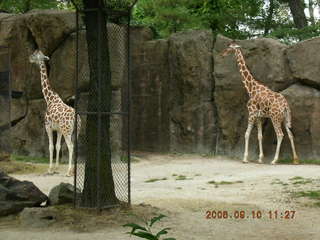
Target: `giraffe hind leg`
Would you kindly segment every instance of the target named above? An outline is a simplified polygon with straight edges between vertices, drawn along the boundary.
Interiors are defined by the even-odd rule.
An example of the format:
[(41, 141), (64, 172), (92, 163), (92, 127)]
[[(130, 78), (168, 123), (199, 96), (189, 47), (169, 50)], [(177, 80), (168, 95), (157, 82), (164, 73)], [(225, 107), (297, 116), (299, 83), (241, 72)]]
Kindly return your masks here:
[(73, 169), (72, 165), (73, 157), (73, 148), (72, 135), (64, 135), (65, 140), (68, 148), (69, 154), (69, 158), (68, 171), (66, 176), (72, 176), (73, 174)]
[(273, 124), (277, 137), (277, 144), (276, 151), (273, 161), (272, 160), (271, 164), (276, 164), (278, 160), (279, 156), (279, 152), (280, 152), (281, 145), (283, 138), (283, 132), (281, 126), (281, 124), (276, 123), (273, 121), (272, 120)]
[(245, 148), (244, 157), (242, 162), (244, 163), (248, 163), (248, 156), (249, 142), (251, 131), (253, 127), (253, 125), (250, 121), (248, 124), (248, 125), (245, 135)]
[(62, 133), (59, 131), (57, 131), (57, 135), (56, 150), (56, 166), (55, 164), (56, 170), (59, 166), (59, 161), (60, 153), (61, 145), (61, 141)]
[(48, 172), (50, 174), (54, 173), (53, 172), (52, 170), (54, 169), (52, 168), (53, 162), (53, 152), (54, 148), (53, 141), (53, 133), (52, 129), (48, 126), (46, 126), (46, 129), (49, 141), (49, 154), (50, 162)]
[(299, 159), (296, 152), (294, 141), (294, 137), (292, 132), (288, 126), (286, 125), (285, 127), (289, 137), (291, 145), (293, 156), (293, 163), (295, 164), (299, 164)]
[(258, 162), (261, 163), (263, 163), (264, 154), (263, 151), (263, 146), (262, 142), (263, 138), (262, 131), (262, 122), (260, 118), (257, 122), (258, 133), (259, 149), (259, 158)]

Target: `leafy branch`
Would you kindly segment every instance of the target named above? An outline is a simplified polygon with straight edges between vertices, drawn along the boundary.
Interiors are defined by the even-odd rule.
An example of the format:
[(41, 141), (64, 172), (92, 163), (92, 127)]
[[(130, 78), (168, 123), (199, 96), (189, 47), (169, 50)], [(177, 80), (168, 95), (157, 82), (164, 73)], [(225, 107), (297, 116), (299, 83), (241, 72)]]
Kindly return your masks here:
[[(160, 221), (162, 218), (166, 217), (165, 215), (161, 214), (158, 216), (154, 217), (149, 221), (144, 221), (145, 226), (142, 226), (138, 224), (134, 223), (129, 223), (122, 226), (125, 227), (130, 227), (132, 228), (130, 232), (127, 232), (127, 234), (133, 235), (138, 237), (141, 238), (151, 240), (160, 240), (160, 236), (161, 238), (164, 234), (165, 236), (171, 228), (165, 228), (161, 230), (155, 234), (152, 233), (152, 227), (155, 223)], [(174, 238), (164, 238), (161, 240), (177, 240)]]

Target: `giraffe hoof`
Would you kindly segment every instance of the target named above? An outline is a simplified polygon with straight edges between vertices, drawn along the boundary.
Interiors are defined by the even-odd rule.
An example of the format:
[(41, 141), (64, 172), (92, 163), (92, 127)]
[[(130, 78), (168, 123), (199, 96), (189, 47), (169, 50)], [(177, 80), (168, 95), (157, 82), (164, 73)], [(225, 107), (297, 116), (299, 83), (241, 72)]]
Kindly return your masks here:
[(66, 177), (70, 177), (74, 176), (74, 171), (73, 170), (69, 170), (66, 175)]
[(299, 163), (299, 159), (294, 159), (293, 162), (294, 165), (298, 165)]
[(272, 161), (271, 164), (272, 165), (276, 165), (276, 162)]
[(242, 163), (249, 163), (249, 161), (245, 160), (243, 160)]
[(263, 164), (263, 161), (262, 160), (258, 160), (259, 165), (260, 164)]

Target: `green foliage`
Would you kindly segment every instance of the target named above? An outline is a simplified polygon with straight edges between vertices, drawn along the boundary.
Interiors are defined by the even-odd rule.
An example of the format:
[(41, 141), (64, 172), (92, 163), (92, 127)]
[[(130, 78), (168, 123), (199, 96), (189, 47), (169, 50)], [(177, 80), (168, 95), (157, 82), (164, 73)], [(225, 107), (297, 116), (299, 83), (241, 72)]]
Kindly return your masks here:
[[(320, 163), (320, 159), (301, 159), (299, 160), (301, 164), (314, 164), (319, 165)], [(282, 158), (284, 159), (279, 159), (279, 163), (284, 164), (292, 164), (293, 162), (292, 158)], [(285, 42), (289, 44), (290, 43), (292, 43), (292, 41), (288, 41), (290, 42)]]
[(134, 9), (133, 15), (134, 15), (133, 19), (135, 24), (145, 25), (150, 27), (154, 30), (155, 34), (159, 37), (165, 37), (173, 33), (180, 31), (191, 29), (199, 28), (201, 24), (196, 16), (191, 12), (189, 0), (140, 0), (137, 5)]
[[(160, 221), (162, 218), (166, 217), (165, 215), (161, 214), (159, 216), (153, 217), (150, 221), (146, 221), (144, 226), (134, 223), (129, 223), (122, 226), (125, 227), (130, 227), (131, 229), (131, 231), (126, 233), (136, 236), (140, 238), (152, 240), (161, 240), (159, 239), (163, 236), (161, 235), (166, 235), (170, 229), (171, 228), (165, 228), (159, 231), (155, 234), (153, 234), (151, 229), (155, 223)], [(162, 238), (162, 240), (175, 240), (175, 238)]]
[[(301, 29), (297, 29), (293, 21), (292, 13), (287, 0), (212, 0), (138, 0), (133, 10), (132, 24), (147, 26), (153, 30), (157, 38), (161, 38), (166, 37), (175, 32), (184, 31), (191, 29), (211, 29), (214, 35), (221, 34), (234, 39), (245, 39), (262, 36), (279, 39), (283, 42), (289, 44), (320, 35), (320, 25), (319, 16), (315, 16), (316, 20), (308, 19), (308, 26)], [(33, 9), (74, 9), (73, 3), (79, 9), (83, 9), (83, 0), (0, 0), (0, 9), (12, 13), (23, 13)], [(115, 10), (127, 10), (136, 3), (136, 0), (104, 0), (106, 7)], [(320, 1), (315, 1), (314, 7), (320, 7)]]
[(19, 155), (12, 154), (11, 156), (11, 160), (14, 161), (22, 162), (35, 163), (43, 163), (47, 164), (49, 161), (49, 159), (48, 158), (38, 157), (33, 157), (29, 156)]
[(278, 39), (287, 44), (294, 43), (303, 40), (315, 37), (318, 37), (320, 34), (320, 24), (319, 22), (317, 23), (309, 26), (302, 29), (300, 29), (294, 28), (292, 24), (288, 25), (285, 25), (277, 27), (269, 36), (270, 37)]
[(154, 182), (167, 180), (167, 178), (165, 177), (160, 179), (158, 178), (153, 178), (145, 181), (146, 183), (150, 183)]
[(299, 191), (301, 192), (296, 192), (295, 195), (297, 197), (305, 197), (316, 200), (320, 200), (320, 191)]
[(62, 0), (0, 0), (0, 9), (3, 10), (7, 11), (10, 13), (24, 13), (29, 11), (33, 9), (66, 9), (71, 8), (71, 4)]

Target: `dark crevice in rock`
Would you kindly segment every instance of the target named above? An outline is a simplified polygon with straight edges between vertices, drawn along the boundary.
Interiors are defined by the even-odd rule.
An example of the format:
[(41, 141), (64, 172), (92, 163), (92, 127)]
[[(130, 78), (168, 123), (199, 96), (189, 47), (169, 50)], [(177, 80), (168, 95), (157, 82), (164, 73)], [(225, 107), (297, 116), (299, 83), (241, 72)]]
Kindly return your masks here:
[(49, 55), (50, 58), (55, 52), (57, 50), (62, 46), (69, 37), (71, 37), (71, 33), (72, 34), (77, 32), (76, 29), (71, 30), (70, 32), (66, 33), (66, 35), (61, 39), (63, 40), (59, 41), (55, 47), (51, 52)]
[(317, 90), (320, 90), (320, 85), (316, 83), (315, 82), (308, 79), (297, 79), (297, 83), (298, 81), (301, 85), (313, 88)]
[(36, 39), (33, 35), (32, 31), (28, 28), (27, 29), (28, 33), (27, 36), (27, 40), (30, 45), (30, 47), (32, 51), (32, 52), (37, 49), (39, 48), (37, 41), (36, 43)]
[[(29, 109), (29, 100), (27, 96), (25, 94), (26, 107), (25, 112), (22, 116), (15, 119), (10, 122), (10, 124), (7, 124), (0, 126), (0, 132), (7, 130), (11, 127), (13, 127), (17, 125), (20, 122), (27, 116)], [(14, 95), (13, 93), (12, 98), (20, 98), (23, 94), (23, 92), (15, 91), (12, 92), (16, 94)]]

